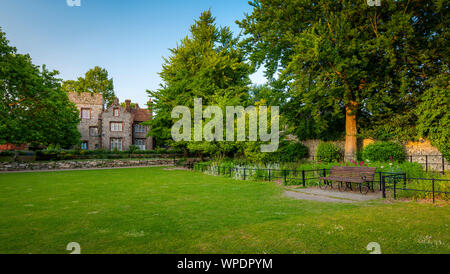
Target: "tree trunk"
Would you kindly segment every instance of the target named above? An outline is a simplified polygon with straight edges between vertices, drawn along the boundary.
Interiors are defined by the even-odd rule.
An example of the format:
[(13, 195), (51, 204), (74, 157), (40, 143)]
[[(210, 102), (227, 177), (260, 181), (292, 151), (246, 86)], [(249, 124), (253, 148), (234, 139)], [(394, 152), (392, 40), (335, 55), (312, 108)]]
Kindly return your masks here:
[(358, 105), (356, 101), (351, 101), (346, 107), (346, 132), (345, 155), (345, 161), (347, 161), (356, 160), (357, 144), (357, 126), (356, 117), (357, 119), (356, 110)]

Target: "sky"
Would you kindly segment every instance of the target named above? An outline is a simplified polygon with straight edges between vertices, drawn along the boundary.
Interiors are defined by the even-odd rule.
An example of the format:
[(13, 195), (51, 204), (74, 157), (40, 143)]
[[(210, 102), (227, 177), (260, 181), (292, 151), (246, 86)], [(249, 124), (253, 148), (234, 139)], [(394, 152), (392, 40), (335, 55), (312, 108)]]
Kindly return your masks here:
[[(161, 82), (159, 75), (164, 57), (169, 56), (169, 49), (176, 47), (177, 43), (189, 33), (189, 28), (202, 12), (210, 8), (218, 26), (228, 26), (237, 34), (240, 30), (234, 21), (243, 19), (245, 13), (251, 13), (251, 7), (246, 0), (80, 0), (81, 6), (69, 6), (66, 0), (0, 0), (0, 25), (11, 45), (16, 47), (19, 53), (29, 53), (36, 65), (46, 64), (48, 69), (59, 71), (62, 80), (74, 80), (81, 76), (91, 68), (99, 66), (107, 69), (114, 82), (115, 92), (120, 101), (130, 99), (144, 107), (149, 98), (145, 90), (156, 90)], [(266, 81), (261, 70), (251, 76), (253, 84), (261, 84)]]

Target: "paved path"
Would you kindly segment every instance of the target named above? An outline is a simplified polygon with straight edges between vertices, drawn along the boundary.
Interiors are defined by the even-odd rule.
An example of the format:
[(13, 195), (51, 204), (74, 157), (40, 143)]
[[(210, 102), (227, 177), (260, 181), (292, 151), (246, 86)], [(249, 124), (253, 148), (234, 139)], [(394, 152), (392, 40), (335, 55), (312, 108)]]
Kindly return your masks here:
[(364, 201), (376, 200), (381, 198), (381, 194), (377, 193), (368, 193), (367, 195), (363, 195), (359, 193), (349, 192), (340, 192), (329, 190), (322, 190), (317, 188), (299, 189), (292, 189), (292, 188), (285, 191), (285, 195), (289, 197), (301, 200), (309, 200), (323, 202), (346, 203), (354, 203)]

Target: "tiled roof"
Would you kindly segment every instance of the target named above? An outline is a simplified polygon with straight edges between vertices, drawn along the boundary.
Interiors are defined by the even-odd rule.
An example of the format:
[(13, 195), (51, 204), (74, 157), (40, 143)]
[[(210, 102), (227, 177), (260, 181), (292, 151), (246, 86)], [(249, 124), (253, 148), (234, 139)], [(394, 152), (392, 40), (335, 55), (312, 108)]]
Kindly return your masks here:
[(150, 111), (146, 109), (142, 109), (138, 108), (139, 109), (134, 109), (135, 115), (134, 120), (139, 122), (143, 122), (147, 121), (151, 119), (151, 115)]

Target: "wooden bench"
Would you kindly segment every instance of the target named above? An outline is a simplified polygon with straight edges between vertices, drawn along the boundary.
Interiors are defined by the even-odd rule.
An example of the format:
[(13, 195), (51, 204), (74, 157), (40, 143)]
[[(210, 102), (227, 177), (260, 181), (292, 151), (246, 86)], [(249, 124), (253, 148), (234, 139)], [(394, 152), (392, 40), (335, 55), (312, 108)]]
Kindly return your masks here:
[(352, 184), (356, 184), (359, 185), (360, 192), (366, 195), (371, 188), (370, 184), (374, 181), (375, 174), (376, 172), (376, 168), (370, 167), (341, 167), (336, 166), (331, 168), (329, 176), (325, 177), (320, 177), (319, 181), (323, 181), (323, 185), (319, 183), (320, 188), (325, 189), (329, 187), (333, 188), (333, 182), (338, 182), (338, 189), (341, 191), (345, 191), (348, 189), (352, 190)]

